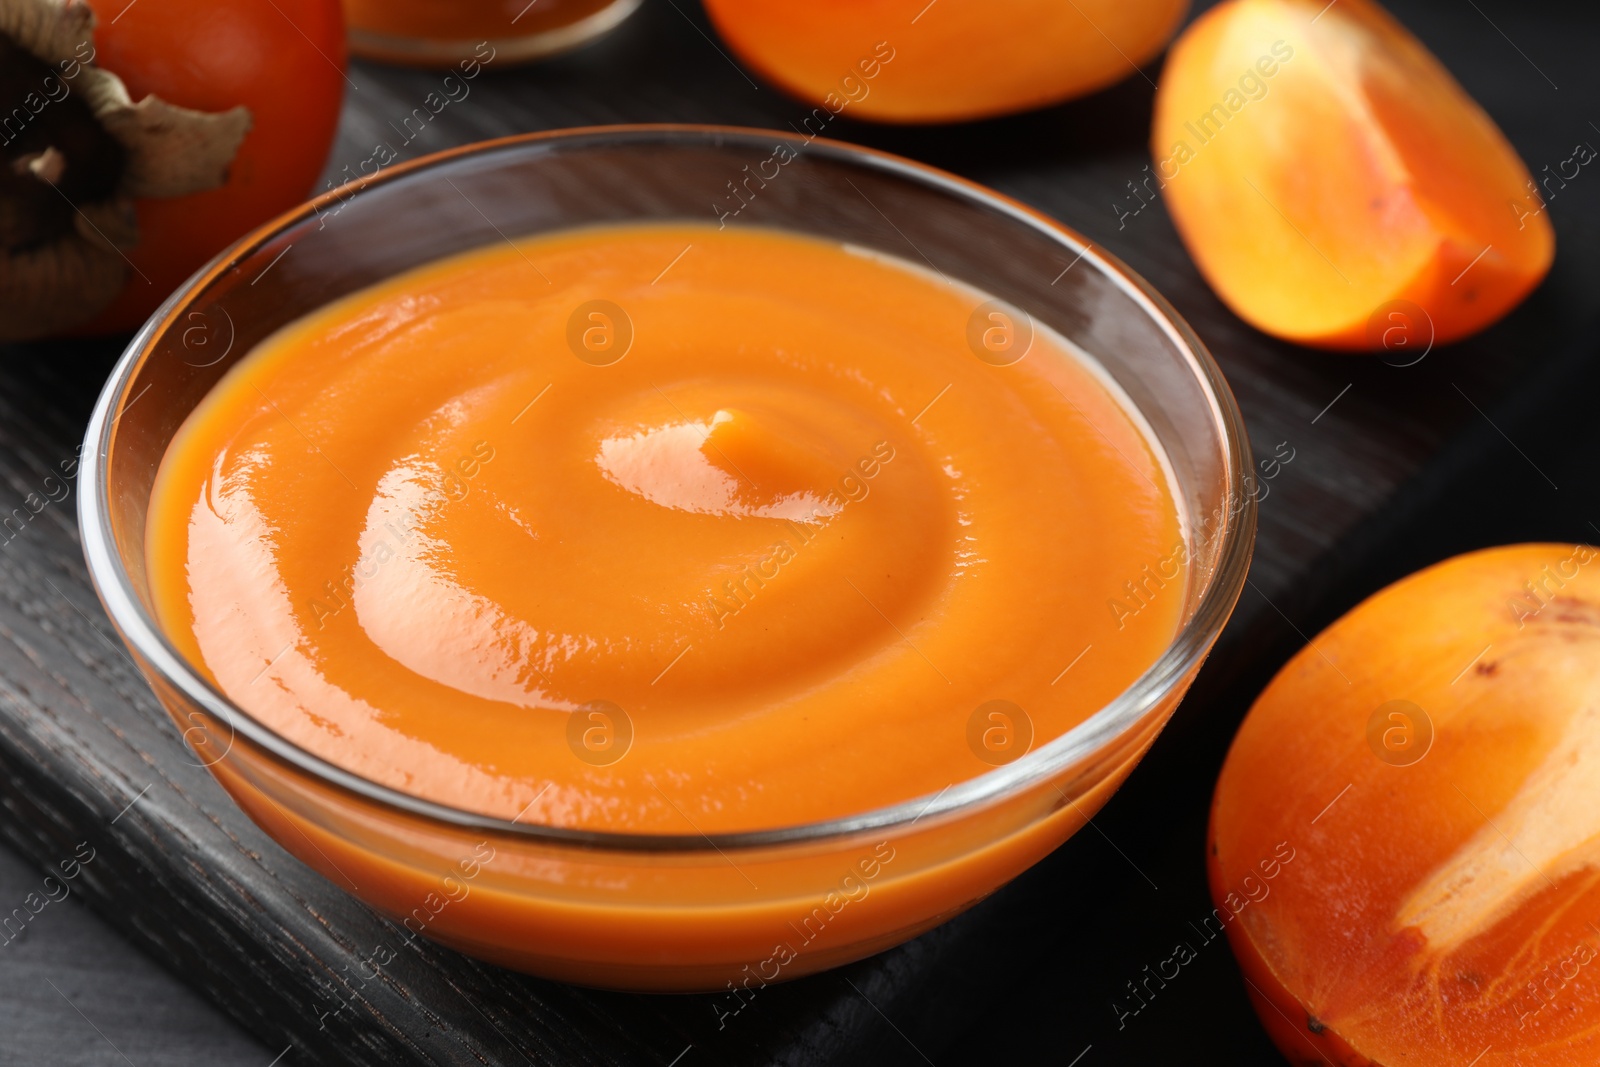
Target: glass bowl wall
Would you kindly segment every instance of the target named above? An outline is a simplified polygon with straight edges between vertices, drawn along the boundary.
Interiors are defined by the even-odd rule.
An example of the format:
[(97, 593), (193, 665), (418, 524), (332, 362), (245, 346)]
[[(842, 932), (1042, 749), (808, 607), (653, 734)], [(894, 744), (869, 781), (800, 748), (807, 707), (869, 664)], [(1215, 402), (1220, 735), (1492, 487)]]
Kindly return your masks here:
[[(482, 958), (552, 978), (621, 989), (690, 990), (779, 981), (858, 958), (905, 940), (972, 905), (1048, 853), (1084, 824), (1124, 779), (1171, 714), (1236, 603), (1249, 561), (1255, 518), (1246, 435), (1226, 382), (1193, 333), (1139, 277), (1065, 227), (982, 188), (900, 158), (796, 134), (697, 127), (608, 127), (490, 141), (399, 166), (318, 199), (247, 237), (190, 280), (138, 334), (106, 386), (87, 434), (81, 519), (89, 567), (108, 612), (185, 737), (243, 809), (300, 860), (409, 928)], [(300, 749), (232, 703), (177, 653), (153, 621), (145, 572), (145, 519), (153, 478), (173, 432), (228, 368), (279, 327), (333, 300), (440, 257), (514, 237), (590, 224), (669, 219), (782, 228), (866, 247), (929, 266), (1021, 309), (1098, 360), (1138, 407), (1170, 460), (1189, 550), (1180, 629), (1160, 659), (1124, 693), (1072, 730), (1005, 764), (935, 795), (829, 822), (723, 835), (616, 835), (507, 822), (411, 797), (357, 777)]]

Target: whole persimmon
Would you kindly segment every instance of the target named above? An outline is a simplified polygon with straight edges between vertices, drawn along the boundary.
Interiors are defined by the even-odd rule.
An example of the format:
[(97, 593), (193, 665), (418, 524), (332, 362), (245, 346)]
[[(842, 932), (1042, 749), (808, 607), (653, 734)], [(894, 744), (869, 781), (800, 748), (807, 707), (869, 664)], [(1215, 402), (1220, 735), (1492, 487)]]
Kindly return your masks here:
[(1246, 321), (1279, 338), (1332, 349), (1367, 350), (1456, 340), (1490, 325), (1521, 301), (1544, 278), (1553, 257), (1554, 235), (1529, 172), (1498, 128), (1423, 45), (1372, 0), (1227, 0), (1192, 23), (1171, 49), (1157, 94), (1152, 138), (1155, 172), (1175, 224), (1198, 267), (1221, 298)]
[(817, 134), (833, 114), (889, 123), (932, 123), (970, 120), (1030, 109), (1080, 96), (1130, 77), (1165, 46), (1188, 7), (1188, 0), (820, 0), (806, 4), (784, 0), (705, 0), (705, 6), (721, 36), (746, 64), (775, 85), (822, 110), (808, 127)]
[(171, 0), (0, 0), (0, 149), (7, 165), (0, 169), (0, 341), (73, 333), (102, 333), (133, 329), (205, 261), (249, 230), (307, 198), (323, 166), (337, 126), (344, 88), (344, 30), (339, 0), (224, 0), (200, 5)]
[(1227, 930), (1256, 1009), (1275, 1042), (1292, 1063), (1371, 1067), (1591, 1067), (1600, 1061), (1600, 550), (1584, 545), (1531, 544), (1477, 551), (1431, 567), (1374, 595), (1318, 636), (1282, 669), (1253, 705), (1231, 748), (1217, 786), (1210, 829), (1209, 874), (1216, 909), (1206, 925)]

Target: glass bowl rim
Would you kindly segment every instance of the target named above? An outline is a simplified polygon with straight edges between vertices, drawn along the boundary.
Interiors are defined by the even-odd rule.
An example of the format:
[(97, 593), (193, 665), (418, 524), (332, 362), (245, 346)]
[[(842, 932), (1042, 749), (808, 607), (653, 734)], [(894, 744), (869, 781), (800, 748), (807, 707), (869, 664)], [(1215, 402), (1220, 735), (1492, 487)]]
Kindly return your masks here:
[[(399, 163), (324, 193), (251, 231), (224, 250), (181, 285), (134, 335), (102, 388), (86, 431), (81, 460), (87, 490), (78, 497), (79, 524), (89, 573), (108, 615), (145, 667), (230, 730), (229, 750), (239, 734), (282, 765), (383, 807), (459, 829), (487, 831), (549, 845), (638, 853), (746, 850), (841, 841), (872, 831), (904, 829), (928, 816), (932, 824), (1005, 801), (1110, 748), (1143, 720), (1205, 658), (1242, 592), (1253, 552), (1257, 501), (1242, 489), (1252, 461), (1242, 414), (1221, 371), (1194, 331), (1150, 284), (1117, 259), (1057, 220), (977, 183), (898, 155), (849, 143), (774, 130), (702, 124), (628, 124), (557, 129), (475, 142)], [(1200, 591), (1198, 606), (1157, 659), (1121, 693), (1074, 727), (1023, 756), (933, 794), (837, 818), (767, 829), (701, 834), (620, 833), (522, 823), (423, 799), (355, 774), (295, 744), (220, 693), (178, 652), (141, 604), (112, 533), (108, 460), (119, 410), (154, 341), (176, 320), (182, 308), (207, 285), (281, 234), (368, 190), (461, 160), (528, 148), (594, 145), (704, 144), (712, 148), (768, 148), (776, 140), (838, 163), (858, 165), (968, 201), (1036, 231), (1097, 268), (1152, 319), (1179, 352), (1209, 401), (1224, 448), (1226, 514), (1214, 535), (1223, 539), (1209, 585)]]

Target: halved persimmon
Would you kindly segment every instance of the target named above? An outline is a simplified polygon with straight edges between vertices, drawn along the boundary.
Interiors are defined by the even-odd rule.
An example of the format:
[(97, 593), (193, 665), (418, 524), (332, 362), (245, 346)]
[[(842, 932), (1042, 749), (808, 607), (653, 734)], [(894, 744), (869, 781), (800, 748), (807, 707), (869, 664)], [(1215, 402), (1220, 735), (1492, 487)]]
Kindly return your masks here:
[[(1295, 1063), (1395, 1067), (1589, 1067), (1600, 1062), (1600, 550), (1587, 546), (1532, 544), (1478, 551), (1429, 568), (1376, 594), (1324, 631), (1286, 665), (1252, 707), (1228, 755), (1213, 803), (1209, 865), (1216, 910), (1209, 924), (1226, 928), (1259, 1013), (1278, 1046)], [(1287, 847), (1295, 856), (1268, 884), (1258, 870)]]
[(1198, 266), (1221, 298), (1240, 316), (1266, 333), (1301, 343), (1337, 349), (1371, 349), (1462, 338), (1491, 324), (1520, 302), (1543, 278), (1553, 258), (1554, 235), (1528, 170), (1497, 127), (1423, 45), (1372, 0), (1228, 0), (1195, 21), (1172, 47), (1157, 95), (1152, 141), (1158, 178), (1175, 223)]
[(1082, 95), (1130, 77), (1167, 43), (1188, 7), (1188, 0), (816, 0), (705, 0), (706, 8), (722, 37), (749, 66), (789, 93), (819, 106), (807, 128), (817, 134), (834, 114), (895, 124), (961, 121), (1031, 109)]

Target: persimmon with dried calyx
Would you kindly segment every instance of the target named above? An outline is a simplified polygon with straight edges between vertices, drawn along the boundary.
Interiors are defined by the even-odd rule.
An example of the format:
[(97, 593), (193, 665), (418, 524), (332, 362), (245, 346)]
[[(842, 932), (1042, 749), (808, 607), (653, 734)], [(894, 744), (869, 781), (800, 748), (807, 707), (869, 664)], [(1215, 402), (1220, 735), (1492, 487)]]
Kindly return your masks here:
[[(1209, 868), (1218, 924), (1226, 928), (1259, 1015), (1281, 1050), (1296, 1064), (1331, 1063), (1353, 1067), (1590, 1067), (1600, 1062), (1600, 550), (1584, 545), (1531, 544), (1485, 550), (1448, 560), (1383, 590), (1333, 624), (1290, 661), (1257, 699), (1234, 741), (1217, 786), (1210, 830)], [(1265, 893), (1251, 892), (1258, 862), (1287, 841), (1297, 857)]]
[(71, 333), (133, 329), (197, 268), (243, 233), (305, 199), (322, 168), (336, 128), (343, 91), (343, 22), (338, 0), (227, 0), (199, 5), (173, 0), (89, 0), (0, 0), (0, 321), (0, 342)]
[(1188, 0), (826, 0), (800, 4), (786, 0), (704, 0), (717, 30), (740, 58), (773, 84), (818, 107), (808, 122), (809, 132), (820, 133), (833, 114), (893, 124), (963, 121), (1031, 109), (1080, 96), (1128, 78), (1164, 48), (1188, 7)]
[(1158, 89), (1152, 138), (1156, 177), (1177, 227), (1197, 265), (1220, 297), (1241, 317), (1266, 333), (1308, 345), (1347, 350), (1371, 350), (1459, 339), (1490, 325), (1521, 301), (1544, 277), (1553, 258), (1554, 237), (1528, 170), (1493, 122), (1421, 43), (1372, 0), (1227, 0), (1190, 25), (1172, 48)]

